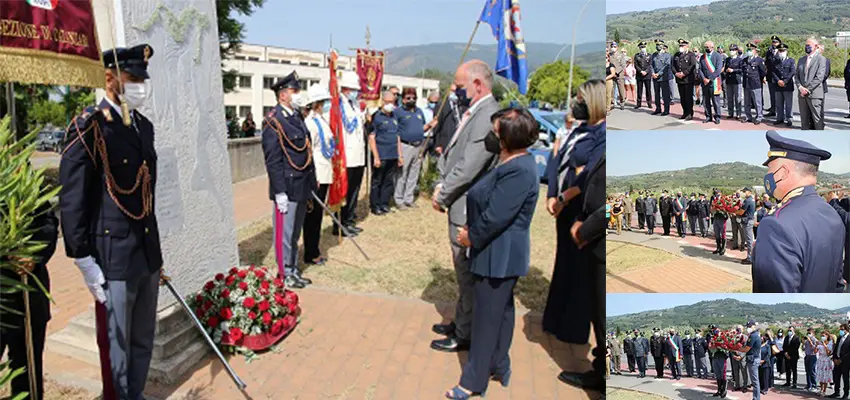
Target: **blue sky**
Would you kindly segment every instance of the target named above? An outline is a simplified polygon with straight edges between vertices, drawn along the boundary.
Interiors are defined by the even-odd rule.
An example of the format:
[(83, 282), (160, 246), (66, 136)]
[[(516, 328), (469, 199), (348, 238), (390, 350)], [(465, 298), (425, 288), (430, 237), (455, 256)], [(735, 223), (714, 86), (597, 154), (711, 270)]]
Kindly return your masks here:
[(607, 0), (607, 14), (616, 14), (634, 11), (644, 11), (672, 7), (682, 7), (707, 4), (718, 0), (662, 0), (646, 1), (624, 0)]
[(809, 304), (813, 306), (830, 310), (850, 306), (850, 294), (607, 294), (606, 299), (607, 316), (614, 316), (634, 313), (651, 310), (671, 308), (676, 306), (693, 304), (702, 301), (730, 298), (746, 302), (758, 304), (797, 303)]
[[(607, 175), (612, 176), (620, 176), (704, 166), (713, 163), (722, 163), (739, 161), (754, 165), (760, 165), (765, 161), (769, 147), (765, 138), (765, 130), (760, 131), (609, 131), (607, 138)], [(831, 152), (832, 158), (821, 163), (821, 170), (832, 173), (850, 173), (850, 131), (781, 131), (780, 135), (791, 138), (800, 139)], [(657, 155), (662, 148), (668, 149), (661, 158)]]
[[(240, 18), (246, 25), (245, 43), (278, 46), (317, 51), (327, 51), (331, 33), (334, 47), (346, 54), (349, 47), (365, 47), (365, 26), (369, 25), (372, 36), (371, 47), (378, 48), (448, 42), (466, 43), (485, 4), (485, 0), (428, 0), (424, 1), (402, 0), (320, 0), (302, 1), (266, 0), (266, 4), (247, 18)], [(527, 42), (568, 43), (572, 41), (572, 29), (578, 12), (586, 0), (521, 0), (522, 27)], [(603, 42), (605, 37), (605, 0), (591, 0), (578, 26), (577, 43)], [(474, 44), (496, 44), (488, 25), (482, 25), (478, 30)]]

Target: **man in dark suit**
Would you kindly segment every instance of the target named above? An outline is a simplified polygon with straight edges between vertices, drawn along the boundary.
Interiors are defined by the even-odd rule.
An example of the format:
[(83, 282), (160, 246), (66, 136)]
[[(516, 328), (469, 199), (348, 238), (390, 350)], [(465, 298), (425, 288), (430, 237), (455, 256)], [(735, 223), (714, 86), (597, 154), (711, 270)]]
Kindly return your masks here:
[(144, 44), (133, 47), (105, 51), (102, 56), (106, 70), (106, 96), (97, 107), (89, 107), (70, 124), (66, 133), (66, 146), (59, 165), (61, 223), (66, 255), (73, 259), (94, 299), (104, 398), (141, 399), (147, 378), (153, 349), (160, 278), (163, 260), (155, 208), (155, 191), (157, 176), (157, 158), (154, 143), (154, 125), (138, 111), (146, 99), (144, 85), (149, 76), (147, 68), (153, 49)]
[(653, 357), (655, 369), (656, 369), (656, 379), (660, 379), (663, 378), (665, 364), (664, 359), (666, 346), (665, 345), (665, 341), (661, 334), (660, 330), (657, 328), (653, 328), (653, 336), (650, 341), (650, 351)]
[(650, 192), (644, 202), (644, 210), (645, 218), (647, 226), (647, 234), (652, 235), (654, 231), (655, 225), (655, 214), (658, 210), (657, 203), (656, 199), (654, 198), (654, 194)]
[(840, 395), (842, 380), (844, 384), (843, 398), (847, 399), (850, 392), (850, 346), (848, 338), (848, 324), (840, 324), (839, 338), (832, 354), (834, 366), (833, 372), (834, 392), (829, 398), (838, 398)]
[(694, 98), (693, 94), (695, 81), (697, 73), (697, 59), (695, 54), (689, 50), (689, 41), (680, 38), (678, 41), (679, 47), (679, 51), (675, 56), (672, 62), (672, 70), (674, 74), (683, 110), (683, 115), (679, 119), (688, 120), (692, 120), (693, 116)]
[(682, 341), (682, 353), (685, 370), (687, 377), (693, 377), (694, 367), (694, 350), (695, 339), (692, 339), (690, 335), (690, 331), (685, 331), (685, 337)]
[(776, 57), (776, 64), (773, 69), (769, 79), (775, 84), (774, 97), (774, 110), (777, 117), (776, 121), (774, 125), (778, 126), (784, 124), (789, 127), (792, 126), (793, 113), (792, 108), (793, 104), (794, 86), (795, 64), (795, 60), (787, 55), (788, 46), (783, 43), (778, 46), (778, 53)]
[(777, 106), (778, 102), (775, 94), (778, 89), (777, 81), (771, 78), (776, 74), (776, 70), (781, 62), (782, 61), (779, 57), (778, 50), (782, 40), (774, 34), (771, 38), (771, 44), (768, 48), (764, 58), (768, 78), (769, 100), (770, 101), (769, 106), (766, 110), (765, 118), (777, 115)]
[(701, 81), (704, 100), (704, 108), (706, 116), (705, 122), (710, 122), (713, 120), (715, 124), (720, 124), (721, 111), (720, 97), (722, 94), (722, 84), (719, 76), (724, 69), (724, 57), (715, 51), (714, 43), (708, 40), (705, 44), (704, 53), (699, 62), (698, 75)]
[(433, 124), (435, 124), (434, 131), (433, 144), (434, 150), (439, 157), (443, 152), (447, 146), (452, 136), (456, 131), (461, 117), (465, 112), (467, 108), (458, 104), (457, 96), (455, 92), (456, 87), (453, 83), (450, 88), (451, 91), (448, 98), (439, 115), (435, 116)]
[(677, 192), (677, 196), (674, 200), (673, 205), (673, 211), (675, 215), (675, 219), (676, 225), (677, 235), (683, 238), (687, 235), (686, 234), (684, 223), (684, 218), (686, 206), (686, 201), (681, 192)]
[(710, 204), (705, 195), (706, 194), (700, 193), (699, 196), (698, 214), (699, 222), (699, 227), (701, 234), (703, 238), (707, 237), (707, 229), (709, 221), (710, 211)]
[(652, 92), (651, 85), (652, 81), (651, 72), (651, 57), (647, 52), (646, 48), (647, 44), (644, 40), (638, 44), (639, 52), (634, 57), (633, 64), (636, 70), (637, 96), (637, 103), (635, 106), (636, 109), (641, 107), (643, 98), (644, 90), (646, 94), (646, 101), (647, 107), (652, 108)]
[(699, 215), (700, 204), (698, 199), (696, 197), (696, 193), (691, 193), (690, 199), (688, 201), (686, 205), (686, 213), (688, 220), (692, 236), (696, 236), (696, 232)]
[(783, 346), (784, 355), (786, 359), (786, 371), (786, 382), (782, 387), (790, 387), (797, 388), (797, 369), (799, 358), (799, 352), (801, 345), (800, 339), (796, 336), (794, 327), (792, 326), (788, 328), (787, 336), (785, 338)]
[(645, 225), (645, 216), (644, 212), (645, 206), (645, 202), (644, 193), (641, 191), (635, 201), (635, 210), (637, 214), (639, 230), (643, 230)]
[(624, 352), (627, 358), (627, 364), (629, 372), (631, 373), (635, 372), (635, 350), (633, 341), (636, 339), (631, 336), (627, 335), (623, 341)]
[(681, 337), (671, 328), (666, 336), (665, 349), (665, 355), (670, 366), (672, 379), (681, 380), (681, 366), (683, 346)]
[(669, 236), (670, 232), (671, 220), (673, 213), (673, 200), (668, 194), (668, 190), (663, 190), (661, 199), (659, 207), (662, 220), (663, 236)]

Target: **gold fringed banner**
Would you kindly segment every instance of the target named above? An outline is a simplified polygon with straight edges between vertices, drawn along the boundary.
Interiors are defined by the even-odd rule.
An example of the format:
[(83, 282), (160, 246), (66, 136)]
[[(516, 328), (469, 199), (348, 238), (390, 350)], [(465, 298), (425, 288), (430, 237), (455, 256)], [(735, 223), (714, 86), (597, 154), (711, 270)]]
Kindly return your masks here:
[(4, 1), (0, 11), (0, 81), (93, 87), (102, 87), (104, 83), (103, 66), (91, 0), (22, 0), (20, 1)]

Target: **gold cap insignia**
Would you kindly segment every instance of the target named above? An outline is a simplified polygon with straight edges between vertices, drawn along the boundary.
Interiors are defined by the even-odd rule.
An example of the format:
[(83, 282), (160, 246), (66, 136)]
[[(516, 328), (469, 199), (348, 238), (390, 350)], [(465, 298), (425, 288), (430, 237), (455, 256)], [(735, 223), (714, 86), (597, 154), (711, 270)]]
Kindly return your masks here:
[(787, 153), (788, 152), (780, 151), (769, 151), (768, 154), (768, 158), (773, 157), (786, 157)]
[(149, 46), (146, 46), (143, 51), (144, 58), (144, 62), (146, 62), (147, 63), (151, 55), (151, 50)]

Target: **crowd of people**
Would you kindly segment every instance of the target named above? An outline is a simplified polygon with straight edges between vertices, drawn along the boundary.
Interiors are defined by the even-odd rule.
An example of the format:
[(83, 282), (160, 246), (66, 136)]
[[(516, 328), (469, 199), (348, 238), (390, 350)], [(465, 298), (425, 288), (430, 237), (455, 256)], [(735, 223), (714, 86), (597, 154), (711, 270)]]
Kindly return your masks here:
[[(484, 61), (473, 60), (458, 68), (447, 105), (434, 115), (439, 96), (431, 93), (427, 110), (416, 107), (416, 91), (392, 89), (383, 94), (381, 108), (365, 112), (357, 107), (359, 83), (343, 77), (339, 88), (348, 191), (334, 219), (334, 235), (355, 236), (361, 233), (355, 212), (363, 170), (372, 168), (371, 214), (379, 217), (388, 213), (391, 199), (399, 212), (416, 206), (416, 191), (423, 154), (427, 150), (438, 156), (439, 179), (430, 200), (435, 212), (446, 214), (449, 239), (459, 294), (453, 322), (433, 325), (432, 330), (445, 338), (431, 341), (432, 349), (448, 352), (470, 351), (458, 385), (446, 392), (446, 398), (463, 399), (484, 394), (491, 378), (507, 387), (511, 379), (510, 345), (515, 324), (514, 292), (518, 279), (529, 272), (531, 248), (530, 227), (540, 190), (536, 161), (527, 149), (538, 140), (538, 123), (527, 109), (512, 107), (500, 110), (492, 91), (494, 73)], [(163, 255), (155, 213), (156, 157), (153, 125), (139, 110), (147, 100), (143, 88), (150, 76), (146, 70), (154, 50), (147, 45), (105, 51), (106, 96), (101, 103), (76, 117), (68, 127), (66, 146), (60, 164), (59, 210), (66, 255), (74, 260), (94, 300), (104, 399), (142, 399), (153, 350), (157, 301), (162, 275)], [(602, 80), (591, 80), (579, 86), (570, 114), (581, 123), (565, 135), (550, 165), (546, 209), (557, 222), (557, 255), (542, 328), (566, 343), (587, 344), (592, 324), (596, 335), (592, 372), (562, 371), (557, 378), (567, 384), (599, 392), (604, 391), (604, 303), (605, 89)], [(327, 193), (335, 178), (332, 161), (338, 145), (330, 128), (331, 88), (315, 84), (304, 91), (294, 72), (271, 85), (278, 103), (262, 120), (261, 133), (272, 209), (273, 243), (278, 277), (288, 289), (300, 289), (311, 283), (300, 271), (300, 263), (318, 265), (327, 263), (318, 246)], [(43, 398), (41, 366), (50, 303), (44, 293), (34, 293), (34, 351), (38, 391), (33, 398)], [(10, 365), (15, 369), (27, 363), (23, 327), (3, 325), (0, 349), (9, 348)], [(58, 239), (54, 220), (39, 222), (49, 244), (32, 270), (47, 283), (46, 266)], [(12, 380), (13, 395), (29, 390), (30, 374), (20, 374)], [(141, 146), (123, 146), (124, 140), (137, 138)], [(304, 254), (301, 260), (298, 244), (303, 235)]]
[(789, 326), (787, 330), (780, 329), (775, 333), (769, 328), (748, 320), (746, 326), (738, 325), (732, 328), (736, 333), (746, 337), (746, 343), (738, 350), (732, 350), (716, 345), (714, 339), (722, 334), (719, 327), (710, 324), (706, 329), (695, 329), (693, 337), (688, 329), (684, 333), (684, 340), (674, 327), (663, 333), (659, 328), (654, 328), (650, 338), (646, 338), (644, 332), (637, 329), (620, 338), (613, 332), (609, 332), (607, 340), (607, 351), (609, 362), (609, 374), (623, 375), (622, 358), (625, 358), (627, 370), (639, 378), (645, 378), (650, 356), (655, 368), (655, 379), (665, 379), (665, 369), (670, 372), (670, 379), (679, 380), (683, 377), (702, 379), (712, 379), (718, 384), (714, 397), (726, 398), (728, 388), (745, 393), (752, 390), (753, 400), (768, 394), (778, 380), (785, 378), (782, 388), (798, 389), (798, 366), (802, 358), (805, 374), (805, 390), (826, 397), (828, 388), (833, 387), (831, 398), (848, 398), (850, 374), (850, 347), (847, 343), (848, 323), (837, 326), (837, 336), (832, 334), (830, 328), (823, 328), (818, 332), (813, 328), (806, 329), (805, 336), (798, 336), (796, 326)]
[[(705, 116), (704, 123), (720, 123), (725, 108), (728, 119), (757, 125), (772, 117), (775, 126), (793, 126), (793, 99), (796, 93), (802, 129), (824, 130), (824, 96), (829, 90), (827, 83), (832, 67), (830, 60), (824, 56), (824, 45), (812, 38), (805, 42), (805, 55), (796, 61), (788, 55), (788, 45), (774, 34), (765, 54), (760, 54), (759, 46), (754, 42), (739, 46), (733, 43), (726, 48), (709, 40), (702, 44), (702, 49), (691, 47), (691, 42), (680, 38), (677, 42), (678, 50), (672, 55), (667, 43), (660, 39), (655, 39), (655, 53), (649, 54), (645, 40), (639, 43), (639, 52), (631, 56), (615, 42), (611, 43), (607, 53), (606, 74), (609, 110), (617, 104), (622, 111), (628, 99), (632, 101), (635, 109), (641, 108), (645, 98), (647, 107), (652, 108), (654, 95), (654, 115), (669, 115), (675, 92), (683, 110), (679, 119), (687, 121), (694, 119), (694, 104), (703, 106)], [(845, 68), (845, 89), (850, 104), (850, 60)]]

